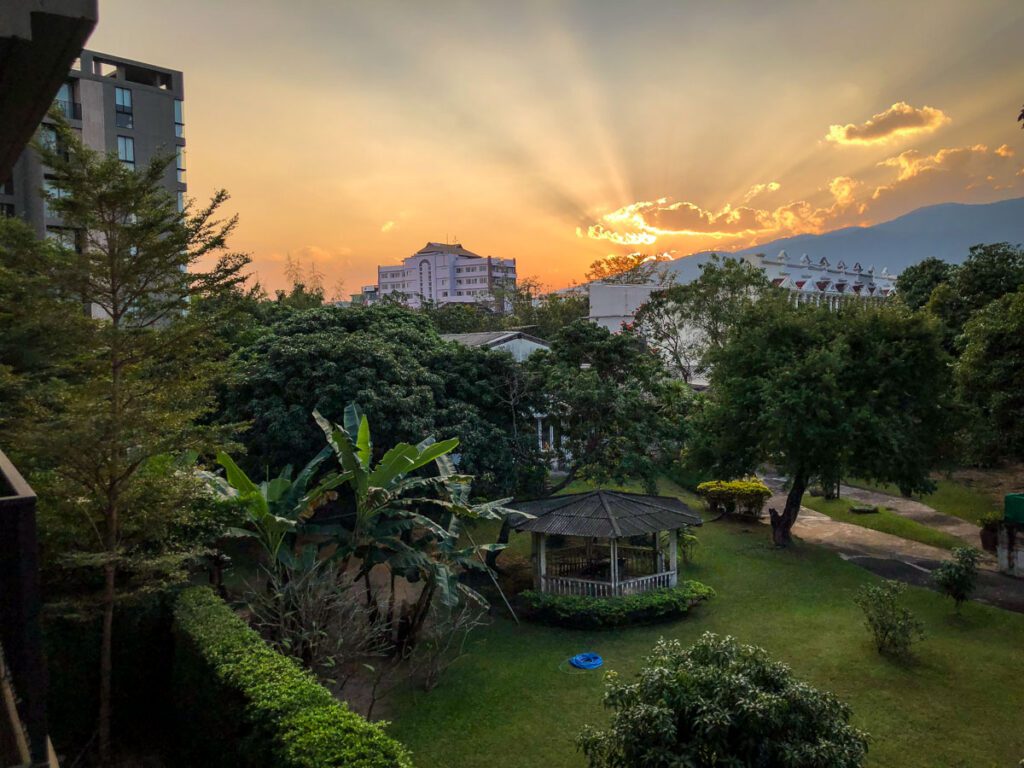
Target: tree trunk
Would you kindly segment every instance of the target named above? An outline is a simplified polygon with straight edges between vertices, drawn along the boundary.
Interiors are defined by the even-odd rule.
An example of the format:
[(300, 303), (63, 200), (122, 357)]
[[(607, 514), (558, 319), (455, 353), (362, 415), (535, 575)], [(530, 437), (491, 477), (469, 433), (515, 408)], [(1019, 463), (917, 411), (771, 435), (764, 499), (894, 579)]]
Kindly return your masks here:
[(566, 487), (575, 479), (577, 468), (573, 466), (563, 479), (548, 491), (548, 496), (554, 495)]
[(774, 508), (769, 510), (772, 529), (772, 536), (774, 544), (779, 547), (785, 547), (792, 543), (791, 531), (798, 517), (802, 498), (806, 488), (807, 480), (806, 474), (801, 471), (794, 474), (792, 486), (788, 494), (783, 512), (779, 514)]
[(104, 766), (112, 765), (111, 734), (112, 710), (112, 643), (114, 604), (116, 581), (116, 566), (112, 561), (104, 566), (105, 582), (103, 600), (103, 612), (100, 669), (100, 690), (98, 734), (100, 764)]

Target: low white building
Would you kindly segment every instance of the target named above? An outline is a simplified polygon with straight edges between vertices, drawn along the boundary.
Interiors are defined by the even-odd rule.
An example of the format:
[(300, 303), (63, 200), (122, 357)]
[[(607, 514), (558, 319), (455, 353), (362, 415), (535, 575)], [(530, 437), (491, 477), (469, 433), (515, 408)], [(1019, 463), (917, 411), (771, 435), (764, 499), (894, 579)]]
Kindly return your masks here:
[(378, 280), (374, 300), (390, 295), (401, 295), (410, 307), (417, 308), (426, 303), (444, 304), (453, 303), (484, 303), (492, 300), (497, 287), (514, 287), (516, 282), (516, 259), (500, 259), (489, 256), (482, 257), (466, 249), (460, 244), (448, 244), (429, 242), (424, 247), (398, 264), (378, 266)]
[(588, 320), (615, 333), (620, 332), (625, 324), (631, 323), (638, 308), (648, 301), (652, 292), (660, 288), (659, 284), (618, 284), (592, 283), (588, 285), (589, 299), (589, 307)]
[(773, 285), (790, 290), (796, 302), (826, 303), (835, 308), (840, 302), (847, 299), (885, 299), (895, 294), (897, 275), (891, 275), (885, 267), (877, 274), (872, 266), (864, 268), (858, 262), (849, 267), (842, 261), (833, 266), (824, 256), (814, 263), (806, 253), (799, 259), (793, 259), (783, 250), (773, 257), (758, 254), (745, 257), (746, 262), (762, 269)]
[(455, 334), (441, 334), (442, 339), (459, 343), (465, 346), (481, 348), (507, 352), (518, 362), (523, 362), (534, 352), (550, 349), (550, 343), (520, 331), (509, 331), (484, 332)]

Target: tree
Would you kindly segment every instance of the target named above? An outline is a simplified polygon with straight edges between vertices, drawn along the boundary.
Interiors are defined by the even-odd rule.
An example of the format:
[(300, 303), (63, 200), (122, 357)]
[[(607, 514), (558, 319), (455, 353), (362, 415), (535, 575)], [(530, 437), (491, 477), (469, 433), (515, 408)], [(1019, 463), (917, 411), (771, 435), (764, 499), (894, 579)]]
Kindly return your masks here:
[(957, 271), (956, 266), (940, 259), (933, 257), (928, 257), (920, 262), (907, 267), (898, 277), (896, 282), (897, 294), (900, 300), (909, 308), (915, 311), (922, 308), (928, 301), (937, 286), (951, 282)]
[(705, 373), (707, 369), (705, 359), (709, 351), (721, 347), (727, 332), (743, 309), (768, 289), (769, 284), (762, 271), (745, 261), (712, 256), (710, 261), (700, 266), (701, 276), (691, 283), (673, 285), (653, 293), (648, 301), (638, 309), (631, 329), (663, 356), (673, 374), (688, 382), (695, 373)]
[(186, 311), (192, 299), (217, 295), (241, 283), (247, 256), (226, 253), (226, 242), (237, 220), (216, 218), (228, 195), (219, 191), (204, 209), (182, 211), (162, 186), (172, 157), (161, 156), (134, 171), (112, 155), (100, 155), (87, 148), (65, 124), (58, 124), (58, 143), (38, 147), (43, 164), (51, 168), (60, 190), (49, 195), (48, 206), (79, 234), (80, 250), (64, 252), (47, 267), (56, 296), (68, 297), (64, 312), (92, 311), (86, 335), (73, 352), (75, 377), (64, 380), (58, 395), (36, 403), (36, 416), (22, 434), (33, 465), (47, 470), (41, 486), (57, 492), (40, 500), (44, 508), (62, 507), (68, 514), (56, 519), (69, 525), (73, 515), (85, 524), (78, 536), (66, 538), (65, 563), (102, 572), (99, 746), (101, 762), (109, 764), (111, 757), (111, 687), (114, 607), (120, 595), (131, 586), (151, 584), (160, 574), (180, 570), (180, 558), (170, 557), (160, 538), (147, 532), (159, 508), (166, 522), (188, 474), (158, 471), (166, 456), (206, 445), (211, 430), (198, 424), (213, 409), (212, 383), (217, 371), (208, 342), (208, 326)]
[(725, 766), (772, 766), (780, 768), (860, 768), (868, 750), (867, 735), (849, 724), (851, 709), (828, 692), (819, 691), (796, 679), (788, 667), (772, 660), (764, 649), (739, 644), (734, 638), (705, 633), (692, 647), (684, 649), (677, 640), (660, 640), (632, 683), (609, 673), (603, 703), (613, 712), (609, 727), (604, 731), (586, 727), (577, 740), (591, 768), (672, 768), (679, 766), (714, 768)]
[(963, 352), (955, 366), (959, 400), (966, 406), (965, 439), (968, 456), (976, 461), (987, 463), (1014, 458), (1024, 459), (1024, 389), (1020, 386), (1024, 378), (1024, 290), (1019, 290), (990, 303), (967, 322), (962, 339)]
[(501, 288), (495, 292), (497, 297), (508, 309), (500, 327), (487, 328), (483, 330), (523, 329), (545, 340), (553, 338), (560, 330), (579, 319), (588, 317), (589, 311), (589, 300), (585, 291), (574, 289), (557, 292), (544, 290), (536, 278), (527, 277), (519, 280), (515, 286)]
[(788, 545), (804, 492), (811, 478), (833, 479), (848, 475), (895, 483), (906, 492), (931, 488), (928, 473), (937, 460), (945, 437), (946, 403), (949, 385), (946, 360), (934, 320), (895, 306), (849, 302), (836, 312), (814, 305), (794, 306), (783, 296), (766, 296), (746, 309), (720, 349), (711, 354), (711, 388), (693, 420), (693, 442), (686, 457), (687, 461), (719, 475), (744, 476), (769, 461), (786, 474), (791, 484), (783, 512), (772, 511), (773, 539), (778, 546)]
[(950, 351), (959, 351), (961, 343), (959, 337), (971, 316), (991, 302), (1024, 287), (1024, 248), (1004, 243), (972, 246), (967, 260), (957, 268), (951, 280), (935, 288), (926, 306), (928, 311), (940, 319), (946, 328), (946, 343)]
[(963, 603), (969, 600), (975, 589), (979, 563), (981, 559), (981, 552), (971, 547), (958, 547), (953, 550), (953, 560), (944, 562), (931, 573), (934, 582), (944, 594), (955, 600), (956, 612), (959, 612)]
[(231, 359), (232, 372), (224, 392), (222, 419), (227, 423), (246, 422), (251, 426), (240, 436), (249, 454), (241, 465), (256, 476), (266, 467), (280, 467), (292, 462), (295, 456), (311, 456), (322, 447), (322, 435), (308, 414), (317, 409), (326, 415), (340, 415), (349, 402), (357, 401), (377, 426), (379, 445), (411, 441), (423, 434), (446, 432), (464, 435), (459, 467), (479, 478), (475, 489), (483, 495), (509, 495), (537, 483), (541, 463), (535, 447), (520, 426), (531, 422), (531, 400), (521, 395), (511, 406), (503, 396), (519, 365), (510, 356), (442, 341), (424, 314), (395, 305), (384, 304), (367, 307), (324, 307), (286, 313)]
[(653, 488), (659, 462), (677, 455), (683, 436), (683, 416), (689, 404), (689, 389), (669, 377), (660, 358), (646, 347), (640, 338), (628, 333), (616, 334), (582, 319), (568, 326), (554, 338), (550, 352), (537, 352), (526, 362), (535, 382), (534, 388), (542, 394), (541, 409), (555, 420), (562, 441), (554, 448), (569, 471), (555, 491), (579, 477), (599, 482), (613, 479), (621, 482), (638, 477)]
[(586, 274), (586, 279), (591, 282), (601, 282), (619, 284), (645, 284), (653, 282), (665, 283), (668, 279), (668, 273), (659, 268), (658, 264), (670, 260), (668, 254), (643, 254), (638, 252), (627, 254), (612, 254), (594, 261)]

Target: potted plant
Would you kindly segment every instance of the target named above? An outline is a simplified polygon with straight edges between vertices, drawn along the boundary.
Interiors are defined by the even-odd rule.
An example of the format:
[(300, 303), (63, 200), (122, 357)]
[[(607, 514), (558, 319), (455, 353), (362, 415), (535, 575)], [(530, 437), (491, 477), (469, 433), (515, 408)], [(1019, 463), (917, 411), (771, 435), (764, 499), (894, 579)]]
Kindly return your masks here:
[(997, 548), (999, 527), (1002, 523), (1004, 518), (1001, 512), (994, 511), (986, 514), (981, 518), (981, 525), (980, 536), (982, 548), (986, 551), (995, 552)]

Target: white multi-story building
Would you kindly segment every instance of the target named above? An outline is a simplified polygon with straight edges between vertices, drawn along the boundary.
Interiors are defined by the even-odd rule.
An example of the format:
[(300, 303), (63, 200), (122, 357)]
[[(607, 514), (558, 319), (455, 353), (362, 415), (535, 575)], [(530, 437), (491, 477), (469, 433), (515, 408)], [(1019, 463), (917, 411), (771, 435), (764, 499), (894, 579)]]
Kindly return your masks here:
[(500, 259), (489, 256), (482, 257), (463, 248), (461, 244), (448, 244), (429, 242), (424, 247), (398, 265), (378, 267), (377, 299), (389, 295), (402, 295), (409, 306), (416, 308), (426, 303), (444, 304), (451, 303), (484, 303), (492, 300), (497, 287), (513, 288), (516, 282), (516, 259)]
[(775, 257), (758, 254), (745, 257), (748, 262), (762, 269), (771, 283), (777, 287), (788, 289), (796, 302), (826, 303), (834, 307), (847, 298), (872, 299), (884, 299), (894, 295), (897, 276), (891, 275), (885, 267), (877, 274), (872, 266), (864, 268), (858, 262), (849, 268), (842, 260), (833, 266), (824, 256), (815, 263), (805, 253), (799, 260), (791, 259), (783, 249)]

